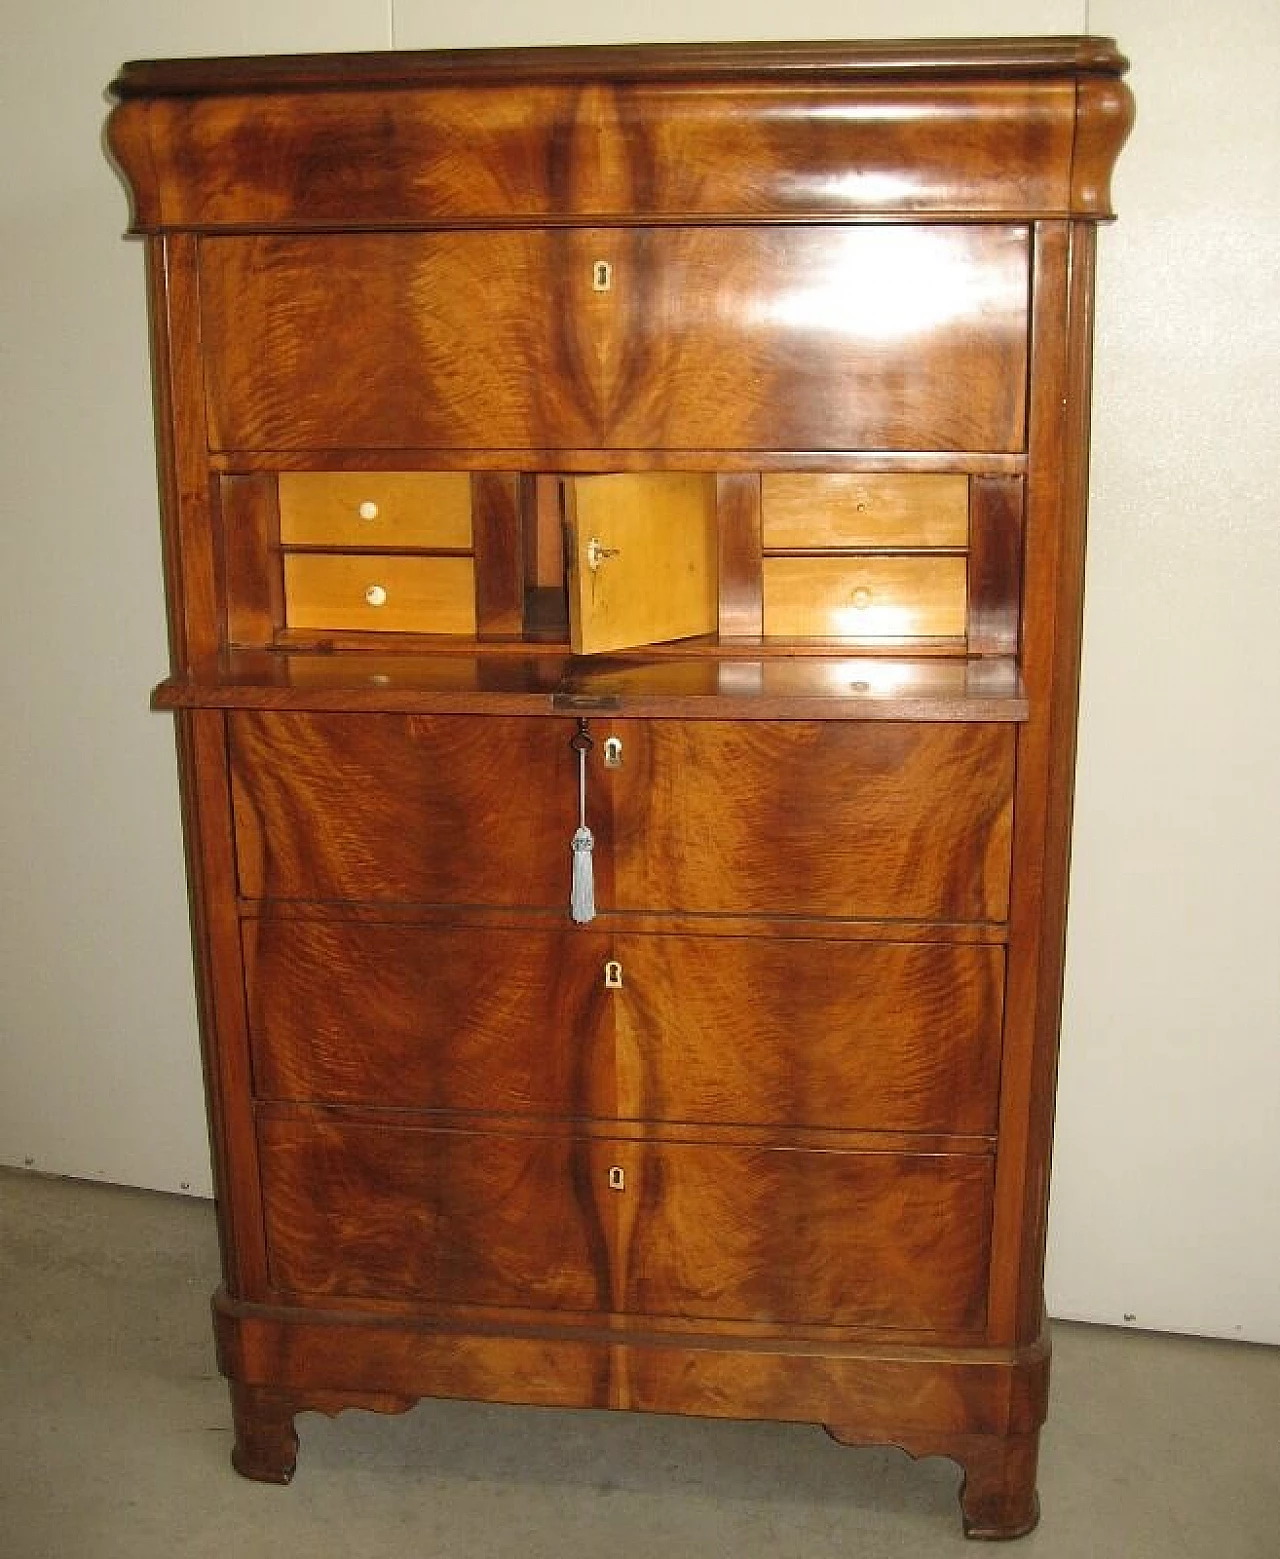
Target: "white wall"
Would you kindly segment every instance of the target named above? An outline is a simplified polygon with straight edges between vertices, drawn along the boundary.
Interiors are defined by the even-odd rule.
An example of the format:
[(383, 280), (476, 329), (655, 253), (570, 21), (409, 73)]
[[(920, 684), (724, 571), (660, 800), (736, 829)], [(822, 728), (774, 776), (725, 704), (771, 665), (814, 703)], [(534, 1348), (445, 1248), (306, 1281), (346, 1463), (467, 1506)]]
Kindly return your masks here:
[(1280, 585), (1280, 333), (1280, 216), (1275, 209), (1280, 16), (1270, 0), (941, 0), (850, 5), (829, 0), (650, 0), (641, 31), (587, 0), (478, 0), (449, 8), (423, 0), (225, 0), (215, 10), (144, 0), (46, 0), (7, 18), (0, 67), (0, 131), (6, 151), (0, 291), (0, 454), (5, 474), (0, 566), (9, 595), (0, 640), (0, 1163), (203, 1194), (208, 1188), (169, 722), (146, 712), (146, 693), (165, 663), (139, 245), (121, 242), (125, 201), (99, 150), (104, 85), (123, 58), (182, 54), (664, 39), (1111, 32), (1132, 57), (1140, 121), (1116, 179), (1121, 223), (1102, 232), (1093, 499), (1077, 833), (1049, 1275), (1050, 1309), (1060, 1315), (1280, 1341), (1280, 968), (1273, 902), (1280, 880), (1277, 765), (1280, 658), (1272, 626)]

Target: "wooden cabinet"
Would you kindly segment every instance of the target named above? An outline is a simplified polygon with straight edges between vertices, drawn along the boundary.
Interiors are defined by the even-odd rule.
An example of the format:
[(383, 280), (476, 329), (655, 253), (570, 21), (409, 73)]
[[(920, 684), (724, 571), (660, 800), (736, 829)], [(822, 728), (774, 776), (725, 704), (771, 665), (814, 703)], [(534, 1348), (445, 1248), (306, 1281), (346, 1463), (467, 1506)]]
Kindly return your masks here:
[(404, 1409), (424, 1395), (819, 1422), (848, 1444), (888, 1442), (962, 1462), (965, 1530), (978, 1537), (1029, 1531), (1048, 1378), (1041, 1277), (1062, 954), (1081, 591), (1093, 243), (1131, 111), (1122, 59), (1105, 39), (922, 45), (710, 46), (134, 63), (117, 80), (110, 135), (148, 251), (173, 665), (154, 701), (177, 715), (224, 1277), (215, 1305), (219, 1362), (231, 1385), (239, 1471), (287, 1482), (299, 1410)]

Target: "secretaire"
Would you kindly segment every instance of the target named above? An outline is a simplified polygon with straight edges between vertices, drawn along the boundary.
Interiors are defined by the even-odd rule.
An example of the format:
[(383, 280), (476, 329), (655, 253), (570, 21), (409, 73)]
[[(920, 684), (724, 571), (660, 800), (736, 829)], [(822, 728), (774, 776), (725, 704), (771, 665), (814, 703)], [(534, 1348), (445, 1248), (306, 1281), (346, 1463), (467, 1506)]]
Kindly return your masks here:
[(966, 1531), (1008, 1537), (1031, 1528), (1048, 1362), (1041, 1280), (1061, 980), (1080, 625), (1094, 241), (1132, 109), (1122, 59), (1107, 40), (611, 48), (133, 63), (117, 80), (109, 134), (147, 251), (173, 667), (154, 702), (176, 712), (224, 1276), (215, 1304), (218, 1357), (231, 1385), (239, 1471), (287, 1481), (300, 1410), (405, 1409), (424, 1395), (817, 1422), (848, 1444), (887, 1442), (961, 1462)]

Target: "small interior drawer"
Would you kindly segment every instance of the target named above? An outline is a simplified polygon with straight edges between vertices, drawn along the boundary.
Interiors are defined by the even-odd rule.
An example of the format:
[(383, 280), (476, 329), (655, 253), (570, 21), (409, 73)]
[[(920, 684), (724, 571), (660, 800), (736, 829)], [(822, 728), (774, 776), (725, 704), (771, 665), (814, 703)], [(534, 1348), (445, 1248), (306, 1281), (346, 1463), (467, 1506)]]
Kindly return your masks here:
[(761, 486), (762, 538), (765, 549), (817, 550), (840, 547), (877, 548), (966, 548), (969, 534), (969, 481), (964, 474), (840, 473), (778, 473), (764, 473)]
[(357, 547), (469, 549), (472, 545), (471, 483), (466, 472), (285, 472), (279, 476), (280, 537), (283, 544)]
[(919, 639), (963, 638), (967, 627), (967, 562), (964, 556), (919, 555), (902, 557), (858, 556), (845, 557), (809, 556), (765, 557), (763, 564), (763, 627), (767, 636), (803, 638), (838, 637), (850, 641), (877, 642)]
[(417, 557), (400, 555), (295, 553), (284, 556), (285, 613), (288, 628), (417, 632), (437, 634), (474, 635), (476, 628), (474, 559), (467, 557)]

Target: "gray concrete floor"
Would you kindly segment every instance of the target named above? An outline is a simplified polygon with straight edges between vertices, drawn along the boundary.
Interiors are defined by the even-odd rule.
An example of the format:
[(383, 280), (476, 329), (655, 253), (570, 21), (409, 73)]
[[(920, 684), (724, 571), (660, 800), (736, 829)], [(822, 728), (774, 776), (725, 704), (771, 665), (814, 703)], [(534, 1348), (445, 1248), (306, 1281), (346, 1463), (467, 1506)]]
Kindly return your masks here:
[[(959, 1474), (950, 1461), (836, 1447), (819, 1429), (428, 1402), (401, 1418), (350, 1412), (335, 1420), (302, 1415), (299, 1474), (287, 1490), (251, 1484), (232, 1474), (226, 1387), (214, 1376), (207, 1302), (218, 1272), (211, 1208), (198, 1201), (0, 1171), (0, 1555), (5, 1559), (258, 1559), (367, 1559), (577, 1559), (681, 1559), (707, 1555), (747, 1559), (902, 1559), (989, 1550), (963, 1545), (955, 1500)], [(1280, 1351), (1062, 1324), (1055, 1328), (1055, 1394), (1041, 1454), (1042, 1527), (1010, 1551), (1023, 1559), (1271, 1559), (1280, 1557)]]

